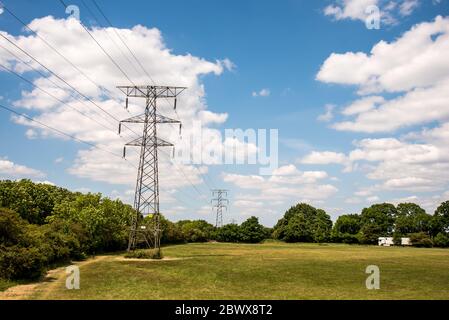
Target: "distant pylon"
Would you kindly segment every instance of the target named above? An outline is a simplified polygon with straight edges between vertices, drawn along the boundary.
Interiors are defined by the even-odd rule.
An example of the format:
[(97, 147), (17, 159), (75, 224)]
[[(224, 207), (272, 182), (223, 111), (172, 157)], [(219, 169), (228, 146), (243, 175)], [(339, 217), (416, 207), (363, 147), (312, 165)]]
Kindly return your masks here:
[(174, 145), (157, 137), (157, 125), (166, 123), (179, 124), (182, 122), (168, 118), (157, 113), (157, 100), (161, 98), (174, 98), (174, 107), (176, 111), (177, 96), (186, 89), (182, 87), (146, 86), (122, 86), (118, 87), (126, 96), (126, 108), (128, 108), (128, 98), (146, 98), (146, 106), (144, 114), (140, 115), (121, 121), (119, 125), (119, 134), (122, 130), (122, 123), (140, 123), (144, 125), (142, 136), (126, 144), (122, 155), (126, 158), (126, 146), (133, 146), (140, 147), (140, 158), (137, 179), (134, 206), (136, 213), (132, 220), (128, 246), (128, 251), (134, 249), (137, 243), (138, 234), (143, 232), (145, 242), (149, 245), (146, 229), (140, 225), (142, 218), (152, 214), (154, 218), (154, 226), (151, 242), (156, 250), (160, 251), (160, 241), (161, 235), (159, 201), (158, 151), (158, 147), (169, 147)]
[(212, 199), (211, 202), (213, 206), (212, 208), (217, 210), (216, 211), (216, 227), (219, 228), (223, 226), (223, 208), (227, 210), (229, 202), (229, 200), (224, 197), (227, 197), (228, 195), (228, 190), (222, 189), (215, 189), (217, 190), (212, 190), (212, 197), (216, 196), (216, 198)]

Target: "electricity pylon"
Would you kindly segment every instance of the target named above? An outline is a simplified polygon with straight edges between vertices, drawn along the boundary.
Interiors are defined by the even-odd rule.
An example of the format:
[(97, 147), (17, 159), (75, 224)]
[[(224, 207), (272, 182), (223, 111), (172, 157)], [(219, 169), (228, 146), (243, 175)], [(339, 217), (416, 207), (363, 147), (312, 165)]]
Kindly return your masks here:
[(126, 158), (126, 146), (133, 146), (140, 147), (140, 159), (137, 178), (134, 206), (136, 213), (132, 220), (128, 246), (128, 251), (134, 249), (137, 244), (138, 233), (143, 233), (146, 243), (150, 246), (147, 236), (147, 231), (144, 226), (140, 226), (142, 218), (149, 215), (153, 215), (154, 228), (151, 241), (155, 249), (160, 252), (160, 243), (161, 233), (159, 204), (158, 147), (173, 147), (173, 144), (158, 137), (157, 132), (158, 124), (180, 124), (181, 130), (181, 122), (158, 114), (157, 109), (157, 101), (161, 98), (174, 98), (174, 108), (176, 111), (177, 97), (185, 88), (181, 87), (147, 86), (121, 86), (117, 87), (126, 95), (126, 108), (128, 108), (128, 98), (146, 98), (146, 106), (144, 114), (129, 118), (120, 122), (119, 127), (119, 133), (121, 133), (122, 123), (136, 123), (143, 124), (143, 135), (140, 137), (126, 144), (122, 155)]
[(217, 198), (212, 199), (211, 202), (213, 206), (212, 208), (217, 210), (216, 211), (216, 227), (218, 228), (223, 226), (223, 207), (227, 210), (229, 202), (229, 200), (223, 197), (223, 194), (226, 198), (228, 195), (228, 190), (220, 189), (215, 189), (217, 190), (212, 190), (212, 197), (217, 196)]

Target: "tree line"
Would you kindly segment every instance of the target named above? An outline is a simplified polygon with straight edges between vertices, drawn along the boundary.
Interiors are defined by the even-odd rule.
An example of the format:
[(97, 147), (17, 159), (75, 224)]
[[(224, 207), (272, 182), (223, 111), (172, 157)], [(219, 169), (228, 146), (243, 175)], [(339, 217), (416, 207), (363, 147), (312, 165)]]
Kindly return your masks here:
[(422, 247), (449, 247), (449, 200), (441, 204), (431, 216), (425, 210), (415, 203), (402, 203), (396, 206), (388, 203), (376, 204), (362, 210), (361, 214), (348, 214), (339, 216), (334, 225), (326, 212), (306, 204), (299, 204), (289, 209), (274, 227), (273, 238), (289, 242), (328, 242), (354, 244), (378, 244), (378, 237), (393, 237), (395, 244), (401, 244), (401, 237), (409, 237), (413, 246)]
[[(0, 181), (0, 278), (13, 279), (26, 279), (39, 277), (51, 266), (64, 262), (84, 259), (88, 256), (104, 252), (122, 251), (126, 249), (132, 217), (135, 213), (134, 209), (118, 200), (112, 200), (104, 197), (100, 194), (84, 194), (45, 184), (37, 184), (27, 180), (19, 181)], [(258, 217), (251, 217), (241, 224), (230, 224), (217, 228), (203, 220), (187, 220), (172, 222), (162, 216), (162, 244), (215, 241), (241, 243), (259, 243), (267, 239), (274, 239), (287, 242), (312, 242), (317, 243), (330, 242), (360, 244), (376, 244), (379, 236), (392, 236), (397, 242), (401, 237), (409, 236), (414, 246), (432, 246), (449, 247), (449, 201), (441, 204), (433, 215), (428, 214), (416, 204), (406, 203), (395, 206), (391, 204), (377, 204), (365, 209), (359, 214), (341, 215), (334, 224), (326, 212), (306, 204), (299, 204), (289, 209), (273, 228), (267, 228), (259, 223)], [(143, 221), (151, 231), (152, 217), (148, 216)]]
[[(0, 181), (0, 279), (31, 279), (40, 277), (45, 271), (53, 265), (74, 260), (82, 260), (89, 256), (105, 252), (124, 251), (127, 246), (132, 217), (135, 213), (134, 209), (118, 200), (112, 200), (104, 197), (100, 194), (85, 194), (46, 184), (37, 184), (27, 180), (19, 181)], [(258, 223), (258, 218), (250, 218), (240, 226), (231, 225), (218, 229), (206, 221), (200, 220), (193, 221), (185, 220), (174, 223), (162, 217), (162, 243), (167, 244), (208, 241), (212, 240), (238, 242), (260, 242), (269, 236), (270, 231)], [(149, 216), (143, 220), (143, 224), (151, 225), (153, 218)]]

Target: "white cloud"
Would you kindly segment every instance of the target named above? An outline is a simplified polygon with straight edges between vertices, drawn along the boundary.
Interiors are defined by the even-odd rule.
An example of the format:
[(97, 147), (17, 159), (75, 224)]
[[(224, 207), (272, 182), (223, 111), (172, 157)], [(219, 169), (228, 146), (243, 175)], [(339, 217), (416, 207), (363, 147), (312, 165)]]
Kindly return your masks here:
[(381, 199), (377, 196), (372, 196), (370, 197), (369, 197), (365, 200), (369, 203), (374, 203), (379, 201)]
[[(385, 190), (400, 191), (427, 192), (441, 190), (449, 186), (449, 153), (446, 148), (449, 143), (449, 124), (444, 124), (443, 126), (430, 130), (426, 129), (420, 132), (406, 135), (404, 139), (391, 138), (365, 139), (353, 142), (356, 148), (346, 155), (332, 152), (314, 152), (302, 159), (304, 163), (315, 164), (340, 163), (345, 166), (345, 171), (351, 171), (347, 168), (357, 168), (358, 164), (369, 163), (374, 165), (364, 166), (366, 177), (371, 180), (381, 181), (370, 188), (362, 190), (356, 193), (357, 196), (369, 196), (375, 191)], [(422, 141), (407, 141), (413, 139)]]
[[(361, 52), (350, 52), (343, 54), (332, 53), (325, 61), (317, 75), (317, 79), (323, 82), (357, 86), (359, 95), (377, 94), (358, 99), (342, 111), (343, 115), (356, 117), (336, 123), (332, 126), (339, 131), (347, 131), (372, 133), (379, 132), (391, 132), (398, 129), (417, 125), (435, 122), (446, 122), (449, 118), (449, 60), (445, 58), (449, 55), (449, 17), (444, 18), (439, 16), (434, 21), (421, 23), (415, 26), (393, 42), (389, 43), (382, 41), (375, 45), (369, 54)], [(381, 93), (395, 93), (395, 97), (388, 99), (379, 95)]]
[[(32, 20), (29, 26), (71, 61), (90, 78), (109, 90), (109, 98), (97, 87), (64, 61), (38, 38), (29, 34), (15, 37), (5, 32), (3, 34), (39, 60), (45, 65), (95, 102), (100, 107), (118, 119), (125, 119), (143, 112), (144, 100), (130, 99), (129, 113), (124, 110), (124, 97), (114, 87), (129, 84), (119, 70), (112, 64), (75, 19), (56, 19), (51, 16)], [(184, 86), (189, 87), (178, 99), (177, 116), (172, 110), (174, 106), (166, 101), (160, 100), (159, 111), (172, 119), (178, 116), (183, 123), (183, 135), (188, 135), (193, 129), (192, 122), (201, 121), (204, 130), (212, 134), (219, 134), (219, 130), (206, 127), (211, 124), (222, 124), (227, 120), (228, 114), (217, 114), (208, 110), (201, 76), (210, 74), (219, 75), (226, 70), (235, 70), (235, 65), (228, 59), (211, 62), (189, 54), (183, 55), (174, 54), (165, 44), (160, 31), (155, 28), (150, 29), (140, 25), (128, 29), (116, 29), (150, 74), (157, 84)], [(117, 136), (118, 123), (106, 115), (87, 100), (74, 98), (69, 88), (62, 90), (49, 81), (61, 83), (53, 76), (34, 78), (35, 83), (67, 103), (71, 108), (54, 100), (39, 90), (23, 91), (20, 99), (13, 104), (18, 108), (33, 109), (37, 114), (34, 118), (46, 124), (118, 155), (122, 154), (123, 145), (136, 137), (129, 129), (123, 128), (122, 137)], [(67, 170), (70, 174), (92, 180), (128, 186), (134, 186), (138, 161), (137, 150), (128, 149), (127, 162), (95, 148), (84, 148), (79, 151), (73, 165)], [(203, 168), (197, 169), (188, 165), (172, 165), (167, 155), (171, 150), (161, 151), (160, 179), (164, 189), (181, 188), (187, 185), (203, 183), (199, 172), (208, 171)], [(107, 31), (101, 28), (91, 28), (93, 35), (136, 84), (151, 84), (145, 74), (125, 59), (110, 40)], [(27, 136), (31, 138), (49, 138), (68, 139), (20, 117), (13, 117), (15, 122), (28, 127)], [(1, 50), (0, 55), (0, 63), (7, 65), (22, 74), (29, 73), (30, 67)], [(161, 137), (181, 145), (178, 129), (167, 125), (160, 126), (159, 133)], [(26, 60), (30, 60), (9, 44), (3, 44)], [(101, 123), (102, 126), (72, 109), (76, 109)], [(33, 62), (32, 66), (44, 72), (42, 67)], [(139, 133), (140, 127), (136, 126), (131, 129)], [(246, 147), (245, 142), (233, 147)], [(207, 141), (204, 143), (218, 143), (215, 141)], [(178, 171), (181, 167), (184, 175)]]
[(237, 67), (230, 59), (226, 58), (222, 60), (217, 61), (223, 66), (223, 67), (229, 71), (235, 71), (235, 70)]
[(406, 0), (401, 3), (399, 11), (402, 16), (408, 16), (412, 14), (413, 12), (419, 5), (420, 4), (418, 0)]
[(43, 184), (52, 186), (56, 186), (56, 184), (50, 181), (46, 180), (42, 181), (35, 181), (35, 183), (39, 184)]
[(332, 126), (336, 129), (342, 131), (365, 132), (369, 133), (384, 132), (391, 132), (401, 128), (417, 125), (429, 123), (436, 121), (444, 121), (449, 119), (449, 80), (430, 88), (417, 88), (400, 97), (386, 101), (378, 107), (364, 112), (360, 112), (354, 120), (338, 122)]
[(449, 61), (445, 58), (449, 53), (449, 17), (444, 18), (439, 16), (432, 22), (424, 22), (415, 26), (396, 40), (390, 43), (381, 41), (372, 48), (370, 54), (359, 52), (349, 52), (342, 54), (333, 53), (323, 64), (317, 76), (317, 80), (328, 83), (347, 84), (360, 86), (363, 93), (388, 91), (386, 92), (401, 92), (410, 90), (418, 87), (423, 88), (433, 85), (447, 79), (449, 68)]
[(339, 190), (334, 186), (323, 181), (330, 177), (323, 171), (300, 171), (293, 165), (287, 165), (276, 169), (271, 177), (264, 177), (256, 175), (244, 175), (225, 173), (223, 176), (224, 181), (232, 184), (241, 189), (245, 190), (245, 194), (240, 195), (241, 204), (247, 204), (248, 199), (266, 204), (262, 213), (267, 213), (274, 208), (281, 205), (286, 207), (296, 202), (305, 202), (314, 203), (332, 196)]
[(360, 99), (353, 102), (342, 111), (342, 114), (348, 116), (355, 115), (369, 111), (375, 109), (377, 105), (378, 105), (384, 102), (386, 100), (381, 96), (368, 96), (370, 97), (365, 97)]
[(0, 157), (0, 175), (6, 178), (41, 178), (46, 176), (44, 173), (38, 170), (34, 169), (21, 165), (15, 163), (4, 158)]
[(204, 110), (199, 113), (199, 118), (203, 125), (212, 124), (221, 124), (226, 122), (228, 118), (228, 114), (226, 113), (219, 114), (206, 110)]
[(325, 113), (321, 115), (318, 116), (317, 120), (321, 122), (329, 122), (333, 119), (334, 115), (333, 113), (336, 106), (331, 104), (327, 104), (325, 107)]
[(348, 160), (345, 154), (341, 153), (326, 151), (322, 152), (314, 151), (297, 161), (303, 164), (317, 164), (321, 165), (330, 164), (345, 164)]
[(381, 17), (383, 23), (390, 25), (398, 22), (398, 16), (404, 17), (412, 14), (419, 5), (419, 0), (337, 0), (332, 4), (324, 8), (324, 15), (333, 17), (336, 20), (342, 20), (346, 19), (364, 21), (369, 18), (371, 13), (368, 9), (373, 6), (375, 6), (379, 9)]
[(337, 2), (336, 0), (337, 4), (327, 6), (324, 10), (324, 14), (328, 16), (333, 16), (336, 20), (349, 19), (356, 20), (360, 20), (364, 21), (367, 17), (366, 8), (373, 5), (378, 5), (379, 0), (342, 0)]
[(254, 91), (252, 94), (253, 97), (267, 97), (271, 95), (271, 91), (269, 89), (265, 88), (263, 89), (258, 92)]

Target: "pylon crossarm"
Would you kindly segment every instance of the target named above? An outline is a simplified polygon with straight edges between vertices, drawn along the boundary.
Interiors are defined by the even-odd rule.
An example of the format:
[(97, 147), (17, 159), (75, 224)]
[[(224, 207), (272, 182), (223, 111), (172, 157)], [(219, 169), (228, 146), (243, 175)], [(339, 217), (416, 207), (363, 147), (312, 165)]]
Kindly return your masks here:
[[(157, 142), (155, 143), (152, 141), (146, 143), (145, 146), (150, 147), (155, 147), (153, 146), (162, 147), (171, 147), (175, 146), (171, 143), (164, 140), (160, 138), (156, 138)], [(142, 137), (140, 137), (126, 144), (126, 146), (135, 146), (140, 147), (144, 145)]]
[(123, 92), (127, 97), (138, 97), (140, 98), (145, 97), (168, 98), (175, 98), (185, 90), (186, 90), (186, 87), (162, 86), (118, 86), (117, 88)]
[[(178, 120), (177, 120), (158, 114), (156, 116), (156, 123), (160, 124), (169, 123), (174, 124), (178, 124), (182, 122)], [(145, 123), (146, 119), (145, 113), (140, 115), (136, 116), (120, 121), (122, 123)]]

